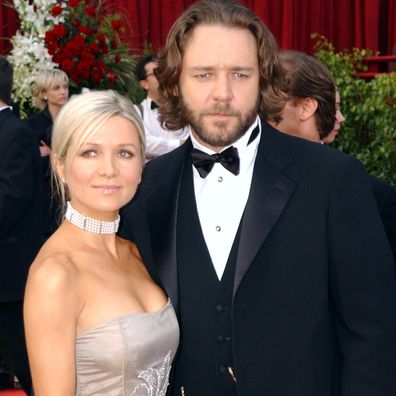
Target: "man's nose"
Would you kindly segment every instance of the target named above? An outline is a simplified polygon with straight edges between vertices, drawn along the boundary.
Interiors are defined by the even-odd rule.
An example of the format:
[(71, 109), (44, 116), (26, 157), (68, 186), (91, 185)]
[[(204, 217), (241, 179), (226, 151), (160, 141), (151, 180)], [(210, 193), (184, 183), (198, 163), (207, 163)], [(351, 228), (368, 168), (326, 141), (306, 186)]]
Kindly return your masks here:
[(233, 95), (232, 92), (232, 82), (228, 76), (226, 75), (219, 75), (215, 80), (214, 84), (213, 97), (215, 99), (221, 101), (227, 101), (231, 100)]

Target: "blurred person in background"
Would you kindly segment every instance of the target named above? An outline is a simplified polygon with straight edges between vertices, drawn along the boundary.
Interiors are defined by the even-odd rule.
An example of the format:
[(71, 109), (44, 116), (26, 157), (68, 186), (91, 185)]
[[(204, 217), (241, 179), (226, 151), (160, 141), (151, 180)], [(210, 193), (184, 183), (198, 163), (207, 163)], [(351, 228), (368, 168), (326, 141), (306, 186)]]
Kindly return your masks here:
[(178, 147), (184, 142), (188, 135), (188, 129), (184, 128), (177, 130), (168, 130), (161, 125), (159, 109), (158, 103), (160, 99), (160, 95), (158, 89), (158, 81), (155, 75), (155, 70), (158, 65), (158, 61), (155, 55), (151, 54), (140, 60), (136, 66), (135, 73), (141, 87), (145, 90), (147, 97), (139, 104), (135, 106), (143, 121), (146, 139), (146, 156), (148, 160), (155, 158), (168, 152)]
[(28, 270), (42, 243), (41, 224), (42, 211), (40, 204), (41, 185), (42, 181), (40, 170), (40, 152), (33, 133), (29, 127), (15, 115), (9, 105), (11, 96), (13, 77), (13, 70), (11, 65), (4, 57), (0, 57), (0, 232), (0, 355), (11, 372), (16, 376), (26, 393), (30, 394), (31, 386), (31, 381), (25, 343), (22, 314), (23, 296)]
[[(340, 96), (330, 72), (324, 64), (314, 57), (302, 52), (289, 50), (280, 52), (280, 59), (286, 73), (286, 100), (282, 113), (273, 115), (270, 124), (282, 132), (315, 142), (329, 144), (333, 142), (339, 134), (345, 118), (341, 111)], [(375, 176), (370, 176), (373, 194), (376, 200), (381, 217), (394, 257), (396, 259), (396, 189), (387, 182)]]
[(64, 71), (57, 69), (41, 70), (38, 75), (33, 88), (33, 106), (42, 111), (29, 117), (26, 121), (33, 130), (36, 138), (39, 145), (41, 157), (43, 185), (42, 200), (43, 222), (43, 235), (47, 238), (52, 234), (59, 224), (59, 203), (56, 199), (52, 191), (51, 185), (50, 158), (53, 123), (63, 105), (67, 102), (69, 95), (69, 79)]

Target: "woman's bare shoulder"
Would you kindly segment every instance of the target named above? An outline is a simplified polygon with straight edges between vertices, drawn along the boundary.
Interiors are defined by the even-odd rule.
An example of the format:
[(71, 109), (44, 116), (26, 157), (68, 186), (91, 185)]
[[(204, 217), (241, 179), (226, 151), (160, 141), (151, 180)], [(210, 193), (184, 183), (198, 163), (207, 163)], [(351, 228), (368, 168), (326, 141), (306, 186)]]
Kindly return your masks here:
[(28, 282), (40, 283), (47, 290), (53, 287), (58, 288), (68, 285), (78, 277), (78, 269), (72, 258), (71, 252), (61, 243), (57, 244), (57, 238), (53, 239), (50, 238), (43, 246), (30, 268)]

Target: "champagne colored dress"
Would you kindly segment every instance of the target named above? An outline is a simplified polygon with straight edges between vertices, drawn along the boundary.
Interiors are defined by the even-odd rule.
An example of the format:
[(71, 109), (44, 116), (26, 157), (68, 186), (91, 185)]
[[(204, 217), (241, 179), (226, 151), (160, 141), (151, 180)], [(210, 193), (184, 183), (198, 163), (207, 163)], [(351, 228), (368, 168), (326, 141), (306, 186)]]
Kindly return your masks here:
[(171, 364), (178, 346), (179, 338), (179, 331), (177, 319), (171, 303), (169, 299), (167, 305), (158, 311), (146, 313), (134, 313), (121, 316), (101, 324), (83, 333), (77, 337), (76, 351), (77, 387), (76, 396), (83, 396), (165, 396), (168, 383)]

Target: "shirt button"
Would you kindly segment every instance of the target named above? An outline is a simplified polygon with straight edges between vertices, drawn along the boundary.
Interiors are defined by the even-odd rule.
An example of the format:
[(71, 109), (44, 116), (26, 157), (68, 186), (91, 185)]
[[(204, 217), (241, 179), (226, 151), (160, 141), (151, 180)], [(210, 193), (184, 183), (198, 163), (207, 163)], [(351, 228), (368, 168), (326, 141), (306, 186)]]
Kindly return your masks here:
[(222, 182), (223, 181), (223, 177), (219, 176), (218, 178), (218, 182)]
[(216, 231), (219, 232), (221, 231), (221, 227), (220, 226), (216, 226)]
[(223, 305), (219, 304), (217, 304), (216, 307), (216, 311), (219, 312), (223, 312), (225, 308), (224, 307)]

